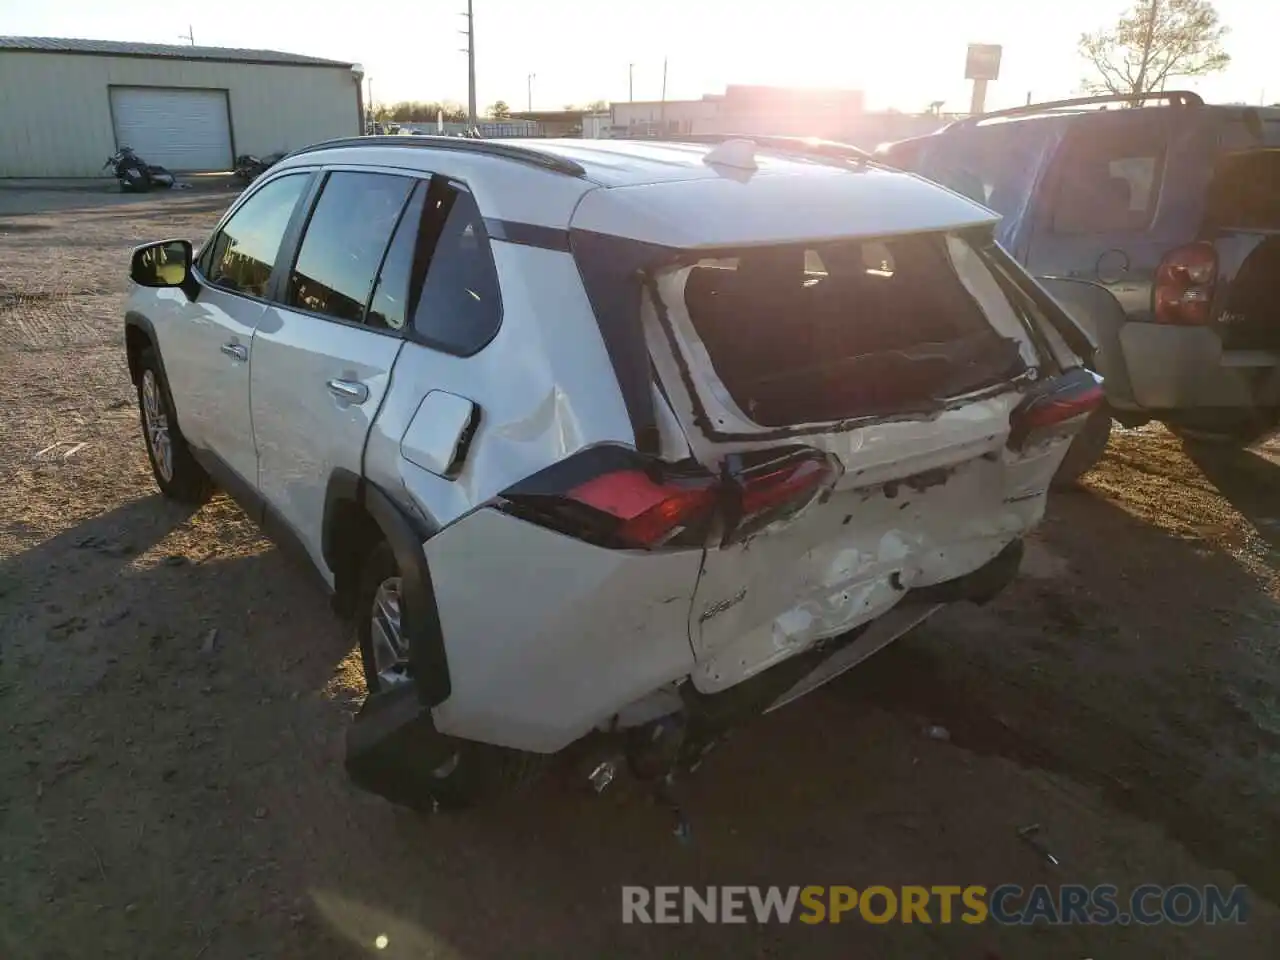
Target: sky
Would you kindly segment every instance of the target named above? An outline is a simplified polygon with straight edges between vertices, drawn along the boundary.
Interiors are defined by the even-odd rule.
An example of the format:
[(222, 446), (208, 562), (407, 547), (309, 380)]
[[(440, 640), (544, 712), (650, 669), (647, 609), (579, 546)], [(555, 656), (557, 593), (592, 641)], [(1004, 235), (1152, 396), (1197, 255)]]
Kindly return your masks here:
[[(731, 83), (863, 89), (869, 109), (920, 111), (934, 100), (945, 100), (945, 110), (965, 111), (970, 85), (962, 78), (967, 42), (1003, 44), (1001, 75), (988, 91), (987, 109), (1077, 94), (1088, 69), (1075, 50), (1080, 33), (1113, 24), (1128, 0), (807, 0), (789, 3), (743, 0), (474, 0), (478, 106), (504, 100), (515, 110), (528, 108), (528, 76), (532, 73), (532, 108), (552, 110), (596, 100), (627, 100), (630, 64), (634, 64), (634, 99), (660, 99), (666, 60), (668, 100), (721, 92)], [(406, 99), (466, 101), (465, 0), (366, 0), (327, 7), (284, 0), (253, 0), (248, 5), (147, 3), (144, 17), (104, 0), (0, 0), (0, 34), (179, 43), (190, 28), (198, 45), (275, 49), (361, 63), (377, 103)], [(1275, 37), (1280, 34), (1280, 3), (1275, 0), (1216, 0), (1222, 21), (1232, 29), (1226, 44), (1234, 62), (1222, 75), (1180, 83), (1215, 101), (1280, 102), (1280, 71), (1275, 69)]]

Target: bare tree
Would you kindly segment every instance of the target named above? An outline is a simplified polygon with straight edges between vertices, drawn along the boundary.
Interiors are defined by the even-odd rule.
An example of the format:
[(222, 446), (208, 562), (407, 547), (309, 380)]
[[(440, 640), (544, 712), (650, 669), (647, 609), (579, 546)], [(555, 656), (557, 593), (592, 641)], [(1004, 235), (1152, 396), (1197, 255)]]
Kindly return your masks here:
[(1218, 13), (1210, 0), (1137, 0), (1112, 28), (1082, 35), (1079, 42), (1080, 54), (1095, 67), (1096, 76), (1085, 80), (1085, 87), (1092, 92), (1124, 94), (1162, 91), (1171, 78), (1201, 76), (1221, 71), (1230, 63), (1230, 56), (1221, 45), (1229, 29), (1220, 24)]

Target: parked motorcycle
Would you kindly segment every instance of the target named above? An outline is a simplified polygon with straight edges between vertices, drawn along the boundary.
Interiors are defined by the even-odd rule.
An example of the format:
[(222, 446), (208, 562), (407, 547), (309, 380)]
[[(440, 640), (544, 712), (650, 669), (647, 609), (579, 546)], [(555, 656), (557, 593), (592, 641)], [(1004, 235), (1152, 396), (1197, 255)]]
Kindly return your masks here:
[(146, 164), (129, 146), (121, 146), (116, 154), (109, 158), (102, 169), (113, 168), (122, 192), (144, 192), (157, 188), (163, 189), (172, 188), (176, 182), (174, 176), (162, 166)]
[(285, 152), (278, 152), (260, 158), (254, 155), (242, 155), (236, 158), (234, 171), (237, 178), (243, 185), (247, 186), (286, 156)]

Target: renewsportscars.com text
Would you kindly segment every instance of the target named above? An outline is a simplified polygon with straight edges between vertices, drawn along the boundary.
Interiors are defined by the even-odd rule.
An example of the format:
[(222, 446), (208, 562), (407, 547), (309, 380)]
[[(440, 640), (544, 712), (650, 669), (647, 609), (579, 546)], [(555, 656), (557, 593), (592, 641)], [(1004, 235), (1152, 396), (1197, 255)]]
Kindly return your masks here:
[(626, 886), (622, 888), (623, 923), (790, 923), (819, 924), (847, 922), (886, 923), (1037, 925), (1124, 925), (1245, 923), (1248, 916), (1247, 888), (1141, 885), (1124, 895), (1113, 885), (1086, 886), (1065, 884), (1057, 887), (1039, 885), (1029, 888), (1008, 884), (989, 888), (981, 885), (871, 886), (860, 889), (849, 886), (722, 886), (718, 887)]

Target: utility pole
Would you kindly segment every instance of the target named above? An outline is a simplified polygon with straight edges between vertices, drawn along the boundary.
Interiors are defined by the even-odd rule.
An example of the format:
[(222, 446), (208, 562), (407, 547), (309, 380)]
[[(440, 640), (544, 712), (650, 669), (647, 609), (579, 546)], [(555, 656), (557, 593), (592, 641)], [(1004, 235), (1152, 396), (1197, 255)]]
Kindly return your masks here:
[(468, 54), (468, 120), (470, 127), (475, 128), (477, 121), (474, 36), (473, 0), (467, 0), (467, 10), (465, 14), (460, 14), (467, 19), (467, 29), (461, 32), (467, 36), (468, 47), (463, 51)]
[(532, 85), (537, 76), (534, 72), (527, 75), (527, 110), (532, 113)]
[(629, 101), (634, 103), (634, 63), (629, 63)]
[(665, 126), (665, 106), (667, 87), (667, 75), (668, 59), (664, 55), (661, 101), (660, 116), (664, 134), (666, 133)]
[(189, 23), (188, 34), (179, 35), (179, 38), (187, 40), (191, 46), (194, 46), (194, 38), (193, 27)]

